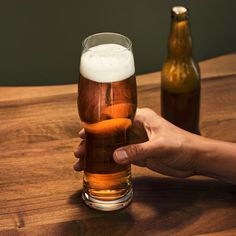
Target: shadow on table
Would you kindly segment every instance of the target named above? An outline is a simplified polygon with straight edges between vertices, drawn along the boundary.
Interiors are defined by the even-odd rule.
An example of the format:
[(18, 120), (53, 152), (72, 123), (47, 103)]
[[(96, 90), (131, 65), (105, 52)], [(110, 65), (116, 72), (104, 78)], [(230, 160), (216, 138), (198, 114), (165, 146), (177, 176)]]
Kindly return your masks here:
[[(67, 235), (98, 235), (96, 236), (105, 235), (110, 235), (115, 236), (126, 235), (128, 231), (132, 228), (134, 224), (134, 220), (132, 214), (129, 210), (129, 207), (125, 209), (112, 212), (103, 212), (96, 210), (90, 208), (83, 203), (81, 196), (82, 191), (80, 190), (70, 196), (69, 203), (75, 205), (77, 205), (79, 209), (83, 212), (83, 216), (79, 217), (82, 219), (70, 223), (68, 226), (70, 229), (71, 234)], [(72, 234), (73, 230), (71, 228), (72, 224), (76, 230), (77, 234)]]
[[(132, 204), (125, 209), (114, 212), (101, 212), (90, 209), (82, 203), (81, 196), (81, 191), (77, 192), (70, 197), (70, 204), (77, 205), (81, 212), (81, 220), (68, 223), (68, 228), (71, 233), (70, 235), (75, 235), (71, 232), (76, 232), (82, 235), (140, 235), (144, 233), (153, 234), (153, 232), (168, 235), (173, 230), (176, 232), (192, 224), (206, 213), (217, 208), (226, 208), (236, 204), (236, 189), (233, 185), (226, 184), (210, 179), (182, 179), (151, 177), (142, 177), (133, 179), (134, 193), (134, 200)], [(197, 231), (194, 233), (201, 233), (201, 228)], [(236, 224), (236, 219), (234, 223)]]
[[(185, 179), (167, 178), (143, 177), (141, 178), (137, 178), (133, 180), (133, 184), (135, 190), (133, 207), (135, 207), (135, 218), (139, 217), (142, 225), (140, 229), (146, 232), (171, 231), (172, 228), (175, 232), (184, 228), (192, 224), (204, 215), (206, 220), (210, 217), (205, 215), (208, 213), (220, 208), (226, 208), (236, 206), (236, 187), (232, 185), (220, 182), (209, 178), (201, 179)], [(196, 229), (195, 233), (201, 233), (201, 228)], [(141, 217), (138, 216), (138, 212), (145, 216)], [(236, 219), (233, 224), (236, 225)], [(236, 217), (236, 212), (234, 216)]]

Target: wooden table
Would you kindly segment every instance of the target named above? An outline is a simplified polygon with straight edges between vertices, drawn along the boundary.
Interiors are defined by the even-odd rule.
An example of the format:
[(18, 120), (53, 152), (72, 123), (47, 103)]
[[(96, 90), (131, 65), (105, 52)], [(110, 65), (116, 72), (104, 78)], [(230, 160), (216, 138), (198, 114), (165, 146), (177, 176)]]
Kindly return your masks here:
[[(84, 205), (81, 199), (82, 173), (76, 173), (72, 168), (74, 161), (73, 152), (79, 143), (78, 132), (81, 127), (77, 113), (76, 100), (77, 85), (29, 87), (0, 87), (0, 216), (0, 235), (28, 235), (32, 236), (43, 235), (122, 235), (196, 235), (200, 234), (215, 235), (236, 235), (236, 187), (209, 178), (199, 177), (188, 179), (178, 179), (165, 177), (144, 168), (133, 167), (134, 201), (128, 208), (115, 212), (100, 212), (91, 209)], [(204, 136), (218, 139), (236, 142), (236, 54), (232, 54), (201, 62), (202, 78), (201, 131)], [(139, 100), (139, 107), (149, 106), (159, 113), (160, 101), (160, 72), (137, 76)]]

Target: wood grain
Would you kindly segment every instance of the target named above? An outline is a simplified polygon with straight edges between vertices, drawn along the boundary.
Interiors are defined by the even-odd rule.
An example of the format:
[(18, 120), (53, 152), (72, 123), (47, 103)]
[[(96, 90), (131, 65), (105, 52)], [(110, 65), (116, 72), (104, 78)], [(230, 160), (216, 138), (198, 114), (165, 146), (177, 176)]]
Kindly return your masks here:
[[(133, 166), (133, 177), (135, 195), (133, 203), (125, 209), (117, 212), (108, 213), (100, 212), (90, 209), (83, 204), (80, 196), (82, 184), (82, 173), (76, 173), (71, 169), (75, 159), (72, 154), (79, 142), (78, 132), (81, 127), (77, 112), (76, 101), (76, 85), (67, 85), (63, 86), (29, 87), (0, 88), (0, 235), (93, 235), (174, 235), (178, 236), (191, 235), (236, 235), (236, 187), (207, 178), (199, 177), (184, 180), (165, 177), (146, 169)], [(236, 142), (236, 54), (232, 54), (201, 63), (203, 78), (202, 82), (201, 121), (202, 135), (218, 139)], [(159, 72), (137, 77), (138, 82), (139, 106), (143, 107), (147, 106), (159, 113), (160, 101), (160, 88)]]

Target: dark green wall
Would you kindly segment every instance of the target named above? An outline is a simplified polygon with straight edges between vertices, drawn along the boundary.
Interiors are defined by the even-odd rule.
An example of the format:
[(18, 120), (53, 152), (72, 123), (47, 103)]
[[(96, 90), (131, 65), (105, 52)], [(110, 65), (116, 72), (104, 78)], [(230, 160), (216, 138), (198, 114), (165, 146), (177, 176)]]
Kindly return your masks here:
[(0, 74), (0, 85), (28, 85), (74, 83), (78, 80), (79, 61), (82, 39), (93, 33), (108, 31), (117, 32), (125, 35), (133, 40), (137, 74), (159, 70), (166, 55), (166, 43), (169, 31), (170, 19), (170, 8), (174, 5), (185, 5), (190, 9), (195, 59), (200, 60), (231, 52), (236, 51), (236, 23), (235, 16), (236, 0), (188, 0), (184, 1), (170, 0), (150, 0), (144, 1), (134, 0), (118, 1), (106, 0), (93, 1), (69, 0), (65, 1), (47, 0), (3, 0), (0, 4)]

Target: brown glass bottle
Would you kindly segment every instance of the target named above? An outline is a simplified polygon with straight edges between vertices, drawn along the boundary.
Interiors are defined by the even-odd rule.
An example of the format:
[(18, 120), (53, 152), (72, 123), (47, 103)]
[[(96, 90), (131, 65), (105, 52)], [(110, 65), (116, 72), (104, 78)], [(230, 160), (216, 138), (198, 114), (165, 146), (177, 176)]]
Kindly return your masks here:
[(193, 133), (199, 134), (199, 121), (200, 99), (200, 72), (198, 64), (193, 60), (192, 51), (192, 42), (188, 16), (188, 11), (185, 7), (180, 6), (176, 7), (173, 7), (171, 12), (172, 16), (171, 29), (168, 41), (168, 57), (163, 65), (161, 75), (161, 114), (166, 119), (177, 126)]

